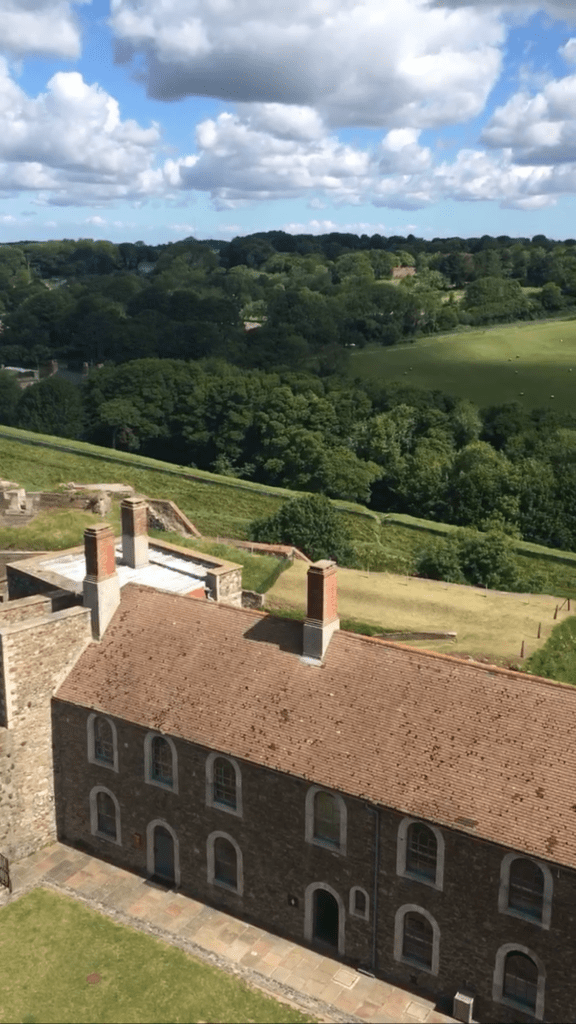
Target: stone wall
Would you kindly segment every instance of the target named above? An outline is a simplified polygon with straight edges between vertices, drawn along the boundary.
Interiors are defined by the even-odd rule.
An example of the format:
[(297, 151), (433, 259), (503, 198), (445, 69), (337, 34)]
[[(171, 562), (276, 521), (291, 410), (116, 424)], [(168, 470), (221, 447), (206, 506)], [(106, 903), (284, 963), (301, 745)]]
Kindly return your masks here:
[(55, 686), (60, 683), (91, 639), (90, 610), (76, 607), (37, 618), (23, 618), (20, 622), (0, 627), (0, 651), (1, 677), (5, 711), (0, 734), (0, 851), (11, 859), (20, 859), (55, 838), (52, 737), (50, 711), (50, 700)]
[[(375, 837), (375, 814), (363, 801), (346, 796), (347, 844), (345, 855), (305, 842), (305, 804), (310, 782), (239, 761), (242, 779), (242, 817), (206, 803), (206, 749), (173, 737), (178, 759), (179, 792), (167, 791), (144, 781), (144, 729), (114, 718), (118, 736), (119, 771), (87, 761), (87, 710), (53, 699), (54, 742), (57, 753), (57, 816), (59, 838), (145, 876), (147, 872), (147, 824), (158, 819), (170, 825), (178, 839), (182, 892), (299, 942), (305, 942), (305, 892), (314, 882), (328, 885), (340, 897), (345, 926), (345, 959), (399, 985), (415, 988), (449, 1006), (456, 992), (466, 988), (475, 995), (475, 1020), (504, 1023), (534, 1021), (532, 1015), (491, 1002), (496, 951), (507, 942), (528, 948), (541, 959), (547, 972), (544, 1020), (571, 1021), (576, 998), (573, 963), (576, 952), (576, 872), (551, 864), (554, 886), (551, 929), (498, 911), (500, 871), (505, 849), (460, 831), (442, 828), (445, 845), (444, 883), (441, 892), (422, 881), (397, 875), (397, 843), (402, 814), (383, 807), (379, 812), (377, 878), (377, 963), (373, 964)], [(440, 928), (440, 955), (437, 975), (396, 960), (394, 952), (394, 925), (396, 910), (408, 904), (427, 910)], [(243, 857), (244, 895), (207, 882), (207, 840), (212, 832), (224, 832), (237, 842)], [(109, 789), (118, 800), (121, 814), (119, 845), (91, 834), (89, 796), (95, 785)], [(361, 886), (370, 898), (367, 921), (349, 913), (350, 887)]]
[(147, 499), (148, 511), (148, 527), (153, 529), (177, 533), (183, 536), (193, 535), (197, 538), (201, 538), (201, 534), (194, 525), (172, 500)]

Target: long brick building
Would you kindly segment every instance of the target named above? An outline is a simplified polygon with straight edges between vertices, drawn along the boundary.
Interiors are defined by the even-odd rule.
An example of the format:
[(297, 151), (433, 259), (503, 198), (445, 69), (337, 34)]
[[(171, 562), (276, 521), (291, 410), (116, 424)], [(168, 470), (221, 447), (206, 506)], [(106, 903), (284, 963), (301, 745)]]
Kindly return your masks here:
[[(240, 606), (231, 582), (222, 600), (201, 600), (203, 587), (147, 583), (135, 574), (120, 587), (114, 538), (106, 527), (88, 531), (81, 606), (47, 609), (54, 593), (18, 598), (23, 586), (62, 584), (65, 562), (52, 559), (50, 570), (16, 565), (8, 575), (11, 597), (0, 617), (22, 610), (29, 617), (0, 630), (4, 669), (0, 757), (10, 749), (17, 775), (24, 778), (31, 759), (18, 745), (33, 726), (53, 745), (53, 762), (47, 763), (45, 741), (35, 772), (45, 772), (47, 791), (39, 812), (30, 794), (19, 807), (31, 835), (55, 827), (60, 839), (299, 941), (311, 944), (376, 975), (453, 1001), (460, 1018), (499, 1022), (575, 1020), (576, 809), (572, 739), (576, 726), (576, 691), (563, 684), (344, 632), (338, 629), (335, 565), (321, 561), (309, 568), (307, 622), (283, 621)], [(26, 631), (52, 637), (49, 672), (33, 687), (15, 676), (14, 636)], [(131, 500), (125, 502), (124, 553), (144, 573), (151, 555)], [(42, 733), (42, 708), (50, 710), (51, 721)], [(221, 570), (230, 581), (237, 567)]]

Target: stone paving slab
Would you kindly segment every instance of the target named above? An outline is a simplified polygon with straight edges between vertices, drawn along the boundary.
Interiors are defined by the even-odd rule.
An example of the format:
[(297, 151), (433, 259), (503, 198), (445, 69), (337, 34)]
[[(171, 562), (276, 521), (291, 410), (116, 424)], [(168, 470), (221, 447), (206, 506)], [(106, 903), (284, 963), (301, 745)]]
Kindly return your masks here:
[(5, 905), (40, 883), (73, 896), (120, 922), (143, 930), (185, 950), (195, 957), (243, 978), (249, 983), (315, 1017), (326, 1024), (362, 1024), (452, 1024), (453, 1019), (438, 1012), (434, 1003), (421, 996), (360, 973), (338, 961), (279, 937), (185, 896), (61, 844), (55, 844), (13, 866), (13, 893), (0, 892), (0, 904)]

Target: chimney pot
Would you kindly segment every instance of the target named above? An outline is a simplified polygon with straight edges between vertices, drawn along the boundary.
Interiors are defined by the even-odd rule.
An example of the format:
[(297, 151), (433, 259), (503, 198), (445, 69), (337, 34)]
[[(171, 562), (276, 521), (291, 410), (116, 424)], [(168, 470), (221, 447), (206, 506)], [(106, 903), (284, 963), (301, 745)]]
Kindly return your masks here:
[(145, 499), (138, 497), (124, 498), (121, 504), (122, 540), (122, 554), (124, 563), (133, 568), (141, 568), (149, 564), (148, 541), (148, 509)]

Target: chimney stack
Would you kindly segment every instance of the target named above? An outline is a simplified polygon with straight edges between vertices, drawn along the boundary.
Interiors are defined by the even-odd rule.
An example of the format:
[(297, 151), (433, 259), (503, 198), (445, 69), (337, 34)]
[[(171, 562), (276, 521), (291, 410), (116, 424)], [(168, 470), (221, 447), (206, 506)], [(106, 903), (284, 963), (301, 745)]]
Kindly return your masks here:
[(124, 563), (132, 568), (141, 568), (149, 564), (148, 545), (148, 512), (146, 499), (135, 497), (124, 499), (121, 503), (122, 541), (122, 553)]
[(115, 564), (115, 539), (113, 531), (110, 526), (102, 524), (86, 528), (84, 533), (86, 566), (86, 576), (83, 582), (83, 604), (91, 609), (92, 632), (95, 639), (101, 639), (112, 617), (120, 604), (120, 586)]
[(328, 560), (322, 560), (310, 565), (307, 575), (307, 614), (303, 631), (303, 656), (318, 661), (323, 659), (333, 633), (340, 627), (337, 608), (337, 564)]

